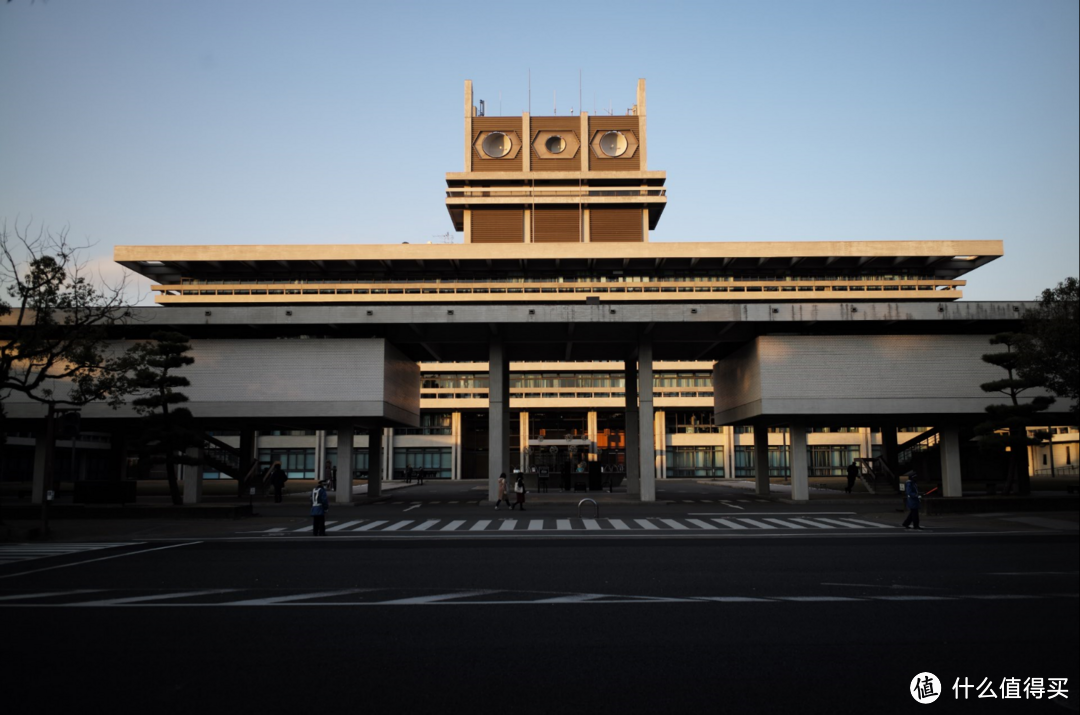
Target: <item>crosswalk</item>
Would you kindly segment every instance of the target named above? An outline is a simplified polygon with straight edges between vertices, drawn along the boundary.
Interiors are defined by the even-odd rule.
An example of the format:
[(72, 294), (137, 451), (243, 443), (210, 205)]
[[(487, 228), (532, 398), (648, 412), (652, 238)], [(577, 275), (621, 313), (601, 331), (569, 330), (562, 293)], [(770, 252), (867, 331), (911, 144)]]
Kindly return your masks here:
[[(726, 516), (722, 517), (678, 518), (514, 518), (470, 519), (436, 518), (388, 519), (361, 519), (346, 521), (327, 521), (326, 533), (339, 535), (382, 533), (477, 533), (532, 532), (690, 532), (707, 533), (763, 531), (791, 531), (795, 532), (900, 529), (899, 525), (885, 524), (853, 517), (841, 516), (772, 517), (768, 516)], [(311, 533), (310, 523), (298, 528), (278, 527), (264, 530), (260, 533)]]
[(0, 544), (0, 565), (15, 563), (23, 561), (88, 552), (128, 545), (127, 543), (19, 543), (15, 544)]

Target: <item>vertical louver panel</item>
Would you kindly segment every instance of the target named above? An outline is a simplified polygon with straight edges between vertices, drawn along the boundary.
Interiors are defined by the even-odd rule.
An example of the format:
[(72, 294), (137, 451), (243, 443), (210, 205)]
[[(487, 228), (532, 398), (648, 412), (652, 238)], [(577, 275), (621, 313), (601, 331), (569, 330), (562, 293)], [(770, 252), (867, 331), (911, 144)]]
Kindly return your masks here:
[(536, 208), (533, 212), (532, 239), (534, 243), (554, 243), (581, 242), (581, 213), (577, 208), (569, 209)]
[(522, 243), (524, 239), (524, 212), (520, 209), (473, 209), (471, 216), (471, 243)]
[(641, 209), (600, 209), (593, 207), (590, 213), (590, 241), (595, 243), (602, 242), (643, 242), (643, 213)]

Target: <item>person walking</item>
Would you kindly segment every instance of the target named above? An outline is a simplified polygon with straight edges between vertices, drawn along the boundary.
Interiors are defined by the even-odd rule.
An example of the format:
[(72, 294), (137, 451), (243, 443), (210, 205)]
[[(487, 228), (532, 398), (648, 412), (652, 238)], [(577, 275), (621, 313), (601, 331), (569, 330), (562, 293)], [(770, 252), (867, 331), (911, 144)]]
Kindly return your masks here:
[(498, 479), (498, 499), (494, 509), (498, 510), (501, 503), (505, 502), (508, 508), (513, 508), (508, 497), (507, 488), (507, 478), (505, 473), (501, 473)]
[(335, 485), (336, 481), (334, 477), (335, 468), (333, 466), (330, 460), (326, 460), (323, 468), (322, 481), (326, 482), (328, 489), (332, 491), (335, 490)]
[(845, 492), (849, 494), (852, 493), (853, 487), (860, 471), (857, 463), (854, 460), (847, 468), (847, 485)]
[(921, 530), (919, 516), (919, 512), (921, 496), (917, 484), (916, 474), (912, 473), (908, 478), (905, 488), (905, 497), (906, 505), (909, 510), (908, 516), (902, 524), (905, 529), (910, 528)]
[(282, 490), (287, 481), (287, 475), (281, 467), (280, 461), (275, 461), (271, 467), (267, 475), (267, 480), (273, 488), (274, 492), (274, 503), (282, 503)]
[(516, 500), (515, 504), (511, 506), (511, 511), (516, 507), (520, 507), (520, 511), (524, 511), (525, 495), (526, 492), (524, 484), (523, 475), (519, 474), (514, 485), (514, 489)]
[(313, 536), (325, 536), (326, 532), (325, 523), (325, 517), (328, 510), (329, 502), (325, 481), (320, 481), (311, 492), (311, 509), (310, 513), (313, 518)]

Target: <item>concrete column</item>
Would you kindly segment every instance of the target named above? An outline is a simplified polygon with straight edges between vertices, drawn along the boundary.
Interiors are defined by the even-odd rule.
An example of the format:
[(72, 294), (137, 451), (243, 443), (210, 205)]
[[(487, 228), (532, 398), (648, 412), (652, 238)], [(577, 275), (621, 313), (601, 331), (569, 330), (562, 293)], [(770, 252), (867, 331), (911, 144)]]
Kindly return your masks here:
[(473, 89), (471, 80), (465, 80), (464, 109), (464, 172), (468, 172), (472, 171), (472, 144), (473, 142), (472, 131), (474, 111), (473, 98)]
[(45, 472), (47, 452), (47, 439), (44, 430), (35, 434), (35, 447), (33, 473), (32, 494), (32, 504), (43, 504), (45, 493)]
[(859, 454), (860, 458), (872, 458), (872, 442), (871, 429), (868, 427), (859, 427), (859, 433), (860, 437)]
[[(368, 485), (367, 494), (369, 498), (381, 496), (381, 489), (382, 475), (384, 470), (382, 445), (384, 430), (380, 428), (369, 429), (368, 438)], [(390, 452), (389, 446), (386, 452)]]
[(596, 411), (589, 411), (587, 415), (587, 427), (589, 443), (589, 452), (588, 461), (599, 461), (598, 448), (598, 417)]
[(523, 411), (519, 413), (519, 431), (518, 435), (519, 453), (519, 468), (523, 473), (528, 471), (530, 464), (528, 451), (529, 445), (529, 434), (528, 411)]
[(462, 450), (461, 412), (453, 412), (451, 421), (452, 437), (452, 480), (459, 480), (463, 478), (461, 472)]
[(724, 447), (724, 470), (725, 478), (735, 478), (735, 461), (734, 457), (735, 451), (735, 438), (733, 426), (727, 425), (721, 427), (721, 437)]
[(583, 173), (589, 171), (589, 161), (590, 157), (589, 140), (589, 125), (587, 112), (581, 112), (581, 125), (580, 129), (581, 153), (581, 165), (580, 169)]
[(382, 430), (383, 446), (379, 454), (380, 462), (380, 477), (384, 476), (388, 479), (393, 479), (395, 475), (394, 468), (395, 432), (393, 428), (385, 428)]
[(640, 493), (639, 444), (639, 418), (637, 389), (638, 385), (637, 364), (635, 360), (627, 360), (624, 367), (625, 415), (625, 454), (626, 480), (628, 494), (635, 495)]
[(655, 410), (654, 421), (654, 428), (656, 451), (656, 479), (661, 480), (667, 478), (667, 444), (666, 421), (666, 411), (657, 409), (659, 410)]
[(941, 485), (943, 497), (962, 497), (959, 430), (954, 427), (943, 428), (939, 426), (941, 471), (942, 478)]
[(181, 464), (182, 471), (183, 497), (183, 504), (196, 504), (201, 503), (203, 482), (202, 449), (198, 447), (190, 447), (186, 452), (186, 456), (198, 462), (194, 464)]
[(792, 501), (809, 501), (809, 485), (808, 481), (809, 469), (807, 454), (807, 434), (805, 425), (790, 424), (791, 447), (790, 460), (792, 495)]
[(642, 341), (639, 347), (639, 407), (641, 432), (640, 433), (640, 501), (651, 502), (655, 501), (656, 456), (654, 422), (653, 393), (653, 376), (652, 343), (647, 341)]
[(769, 435), (767, 426), (762, 424), (753, 425), (755, 465), (755, 477), (756, 495), (764, 497), (769, 496), (770, 491), (769, 466), (768, 462), (769, 448)]
[(497, 501), (497, 486), (499, 474), (508, 471), (509, 461), (509, 365), (505, 344), (499, 339), (493, 339), (490, 345), (489, 362), (489, 462), (488, 475), (489, 501)]
[(898, 449), (897, 430), (895, 426), (882, 426), (881, 433), (882, 457), (890, 471), (895, 474), (898, 470), (898, 466), (896, 461), (899, 453)]
[(324, 430), (315, 430), (315, 448), (314, 459), (316, 480), (323, 478), (323, 468), (326, 457), (326, 434)]
[(582, 211), (582, 225), (581, 229), (582, 233), (582, 242), (588, 243), (591, 242), (591, 231), (590, 227), (591, 219), (591, 209), (585, 207)]
[(340, 424), (337, 431), (337, 479), (334, 503), (343, 504), (352, 504), (352, 474), (354, 429), (351, 423)]
[(522, 142), (522, 171), (527, 172), (531, 171), (531, 155), (532, 151), (531, 134), (531, 124), (529, 112), (523, 112), (522, 117), (522, 134), (521, 138)]

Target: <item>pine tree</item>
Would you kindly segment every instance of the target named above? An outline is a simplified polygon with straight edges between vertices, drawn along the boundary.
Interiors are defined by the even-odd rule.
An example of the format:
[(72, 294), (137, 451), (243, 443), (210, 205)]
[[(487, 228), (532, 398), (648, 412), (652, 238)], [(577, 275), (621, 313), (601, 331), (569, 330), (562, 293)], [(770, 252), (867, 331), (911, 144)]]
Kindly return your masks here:
[(990, 405), (986, 407), (989, 419), (975, 428), (982, 448), (1007, 451), (1009, 456), (1005, 493), (1010, 493), (1015, 489), (1022, 495), (1030, 494), (1030, 481), (1028, 470), (1027, 447), (1040, 441), (1027, 436), (1027, 427), (1033, 415), (1047, 409), (1054, 401), (1053, 397), (1041, 395), (1033, 397), (1028, 401), (1021, 403), (1021, 394), (1030, 389), (1042, 386), (1036, 379), (1019, 377), (1018, 372), (1023, 346), (1032, 339), (1024, 333), (1001, 333), (990, 339), (990, 345), (1005, 345), (1006, 351), (984, 354), (981, 360), (1006, 370), (1007, 377), (981, 384), (981, 389), (986, 392), (999, 392), (1010, 398), (1007, 404)]
[(191, 348), (186, 336), (178, 333), (161, 331), (153, 333), (150, 342), (136, 344), (127, 353), (136, 365), (131, 380), (135, 390), (142, 395), (131, 402), (144, 419), (140, 440), (142, 454), (152, 460), (164, 462), (173, 505), (182, 505), (182, 501), (176, 470), (177, 464), (192, 464), (197, 462), (186, 456), (186, 449), (199, 443), (199, 434), (194, 430), (192, 413), (186, 408), (176, 406), (188, 401), (188, 397), (176, 389), (191, 385), (187, 378), (172, 372), (195, 361), (185, 353)]

